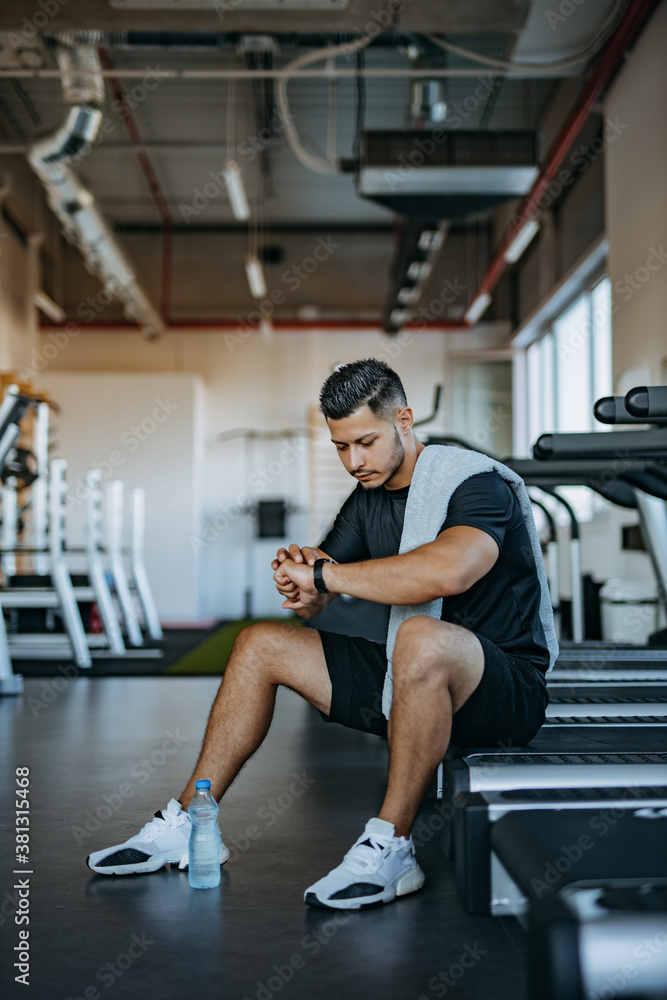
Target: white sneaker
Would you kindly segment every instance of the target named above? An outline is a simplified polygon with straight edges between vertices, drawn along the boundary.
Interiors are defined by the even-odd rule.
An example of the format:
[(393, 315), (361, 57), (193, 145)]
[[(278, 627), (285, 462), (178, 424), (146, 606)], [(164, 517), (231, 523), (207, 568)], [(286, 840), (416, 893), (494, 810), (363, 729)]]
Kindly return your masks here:
[[(119, 875), (157, 871), (169, 863), (178, 864), (181, 869), (188, 867), (188, 845), (192, 827), (189, 814), (181, 808), (180, 803), (172, 797), (166, 809), (155, 813), (154, 818), (144, 825), (139, 834), (131, 838), (123, 844), (92, 853), (87, 859), (88, 868), (100, 874)], [(226, 862), (229, 857), (229, 850), (221, 842), (220, 863)]]
[(416, 891), (422, 887), (425, 881), (424, 875), (416, 861), (412, 839), (394, 837), (394, 825), (378, 818), (372, 818), (367, 824), (363, 833), (345, 856), (342, 863), (305, 891), (304, 899), (307, 904), (328, 908), (349, 909), (371, 908), (392, 901), (397, 897)]

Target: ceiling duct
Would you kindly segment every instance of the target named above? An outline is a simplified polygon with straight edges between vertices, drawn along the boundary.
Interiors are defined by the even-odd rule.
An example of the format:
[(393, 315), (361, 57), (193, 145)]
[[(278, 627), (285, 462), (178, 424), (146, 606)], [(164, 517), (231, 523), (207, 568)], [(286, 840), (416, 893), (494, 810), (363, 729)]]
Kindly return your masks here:
[(505, 200), (525, 195), (538, 174), (539, 137), (535, 131), (469, 131), (440, 129), (408, 132), (367, 131), (363, 134), (361, 163), (357, 184), (358, 194), (391, 210), (413, 218), (431, 217), (451, 220), (493, 208)]
[(105, 288), (124, 304), (124, 313), (139, 324), (147, 337), (154, 338), (164, 331), (164, 323), (137, 282), (132, 266), (96, 203), (93, 195), (79, 179), (72, 168), (73, 161), (95, 140), (102, 117), (101, 106), (104, 100), (104, 85), (96, 44), (100, 40), (96, 33), (78, 34), (64, 33), (57, 36), (55, 52), (62, 75), (63, 97), (70, 107), (64, 124), (52, 134), (34, 143), (28, 154), (29, 164), (45, 186), (48, 203), (60, 221), (67, 239), (80, 249), (88, 269), (97, 276)]

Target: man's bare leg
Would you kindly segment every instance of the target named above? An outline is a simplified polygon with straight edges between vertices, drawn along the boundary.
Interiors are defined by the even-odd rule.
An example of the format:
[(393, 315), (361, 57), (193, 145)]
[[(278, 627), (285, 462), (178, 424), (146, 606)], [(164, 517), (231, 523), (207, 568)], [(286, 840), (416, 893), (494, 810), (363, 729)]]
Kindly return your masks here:
[(273, 622), (262, 622), (246, 627), (237, 637), (221, 684), (211, 709), (199, 759), (191, 778), (179, 799), (183, 809), (187, 808), (193, 797), (197, 777), (211, 780), (211, 793), (218, 802), (245, 763), (259, 747), (267, 734), (273, 714), (277, 687), (281, 684), (294, 689), (319, 710), (328, 714), (331, 702), (331, 685), (319, 633), (312, 629)]
[(484, 668), (483, 649), (476, 636), (464, 628), (424, 616), (415, 616), (406, 621), (399, 629), (392, 659), (393, 697), (389, 728), (390, 758), (388, 787), (379, 817), (394, 823), (396, 835), (408, 837), (423, 798), (438, 766), (445, 754), (450, 741), (452, 716), (471, 695), (481, 680)]

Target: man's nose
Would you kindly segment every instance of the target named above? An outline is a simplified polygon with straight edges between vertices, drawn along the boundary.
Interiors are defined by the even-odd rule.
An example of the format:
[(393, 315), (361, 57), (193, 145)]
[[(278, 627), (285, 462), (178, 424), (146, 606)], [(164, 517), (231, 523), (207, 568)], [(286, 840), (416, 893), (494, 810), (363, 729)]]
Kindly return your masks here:
[(352, 446), (349, 451), (350, 467), (351, 471), (355, 472), (364, 467), (365, 462), (363, 454), (361, 449)]

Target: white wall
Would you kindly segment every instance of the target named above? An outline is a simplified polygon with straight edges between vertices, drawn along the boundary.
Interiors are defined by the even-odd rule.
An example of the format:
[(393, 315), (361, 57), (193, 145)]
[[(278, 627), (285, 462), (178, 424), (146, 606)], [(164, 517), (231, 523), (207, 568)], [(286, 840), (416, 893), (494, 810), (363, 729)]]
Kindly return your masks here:
[[(662, 2), (648, 22), (605, 99), (604, 106), (605, 116), (627, 125), (623, 140), (610, 143), (605, 153), (606, 229), (609, 243), (608, 270), (614, 291), (613, 348), (614, 371), (617, 379), (627, 369), (648, 366), (652, 383), (663, 382), (662, 360), (667, 356), (667, 332), (665, 326), (667, 311), (667, 258), (663, 255), (667, 244), (667, 188), (665, 169), (667, 161), (667, 130), (665, 126), (665, 99), (667, 95), (667, 3)], [(646, 262), (653, 254), (653, 247), (663, 254)]]
[[(374, 330), (280, 332), (268, 343), (257, 333), (243, 340), (222, 331), (182, 331), (148, 344), (136, 331), (85, 331), (50, 358), (37, 382), (63, 404), (62, 433), (58, 430), (59, 453), (71, 458), (74, 476), (118, 447), (121, 436), (132, 423), (150, 413), (149, 403), (162, 392), (180, 393), (179, 421), (186, 411), (194, 376), (202, 385), (202, 424), (189, 423), (186, 436), (198, 435), (203, 461), (200, 469), (184, 455), (184, 429), (174, 415), (119, 469), (122, 478), (149, 488), (149, 511), (157, 502), (170, 519), (149, 530), (148, 566), (164, 615), (183, 619), (195, 614), (234, 618), (244, 612), (244, 592), (250, 580), (254, 593), (253, 612), (260, 615), (283, 615), (271, 577), (270, 561), (281, 541), (255, 539), (252, 519), (239, 514), (239, 493), (243, 502), (280, 498), (304, 509), (308, 503), (310, 474), (307, 449), (286, 450), (286, 440), (255, 441), (244, 465), (243, 440), (218, 441), (218, 434), (240, 428), (267, 430), (308, 427), (309, 409), (316, 404), (321, 385), (336, 364), (370, 356), (384, 357), (402, 376), (410, 402), (418, 418), (430, 412), (434, 383), (443, 380), (450, 335), (441, 332), (415, 335), (402, 344)], [(303, 543), (320, 541), (310, 536), (306, 509), (289, 518), (289, 540)], [(199, 500), (187, 494), (192, 475), (197, 475)], [(172, 595), (186, 593), (189, 597), (175, 607)], [(446, 430), (443, 416), (432, 429)], [(176, 569), (168, 553), (178, 553)], [(40, 334), (42, 347), (49, 341), (47, 335)], [(180, 491), (170, 499), (169, 489)]]
[(196, 376), (181, 374), (110, 374), (82, 373), (43, 373), (38, 382), (61, 408), (61, 413), (53, 418), (52, 457), (66, 458), (69, 493), (68, 539), (72, 544), (82, 544), (86, 469), (100, 467), (104, 483), (120, 478), (126, 486), (126, 531), (129, 531), (129, 491), (137, 485), (146, 489), (146, 567), (162, 621), (190, 621), (200, 617), (199, 558), (189, 539), (197, 530), (201, 501), (201, 479), (203, 428), (202, 384)]

